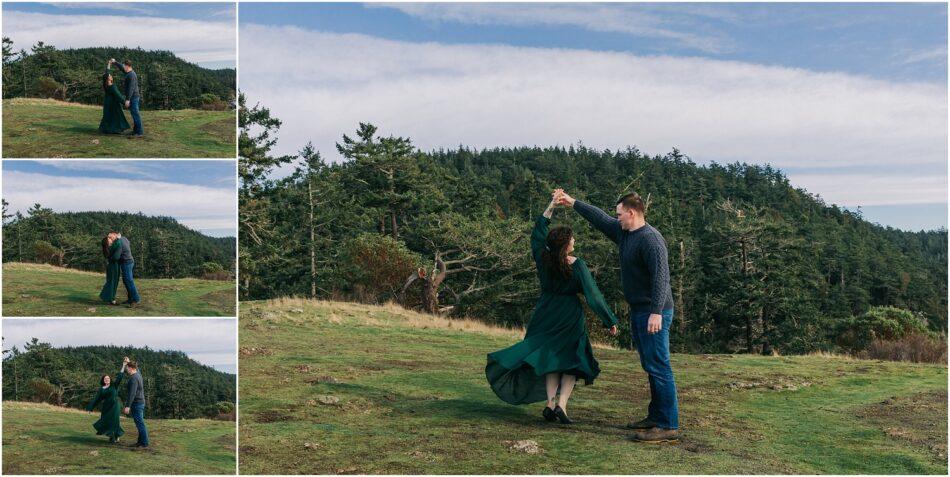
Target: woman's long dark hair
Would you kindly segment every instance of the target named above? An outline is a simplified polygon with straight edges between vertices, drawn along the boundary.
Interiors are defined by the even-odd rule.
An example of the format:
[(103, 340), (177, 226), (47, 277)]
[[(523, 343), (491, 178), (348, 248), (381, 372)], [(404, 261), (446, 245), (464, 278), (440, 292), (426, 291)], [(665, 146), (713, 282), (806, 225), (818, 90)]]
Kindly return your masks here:
[(109, 72), (102, 75), (102, 86), (104, 91), (108, 90), (110, 85), (108, 84), (108, 80), (110, 76)]
[(547, 235), (545, 248), (542, 252), (541, 257), (541, 262), (544, 269), (553, 275), (558, 275), (566, 279), (571, 277), (572, 273), (572, 266), (567, 262), (568, 247), (573, 236), (572, 230), (566, 226), (559, 226), (551, 229)]
[(110, 256), (109, 250), (110, 246), (108, 242), (108, 236), (107, 236), (102, 239), (101, 243), (103, 256), (107, 258)]
[[(105, 377), (109, 376), (107, 375), (103, 375), (100, 379), (100, 386), (105, 386)], [(110, 387), (111, 385), (111, 379), (110, 381)]]

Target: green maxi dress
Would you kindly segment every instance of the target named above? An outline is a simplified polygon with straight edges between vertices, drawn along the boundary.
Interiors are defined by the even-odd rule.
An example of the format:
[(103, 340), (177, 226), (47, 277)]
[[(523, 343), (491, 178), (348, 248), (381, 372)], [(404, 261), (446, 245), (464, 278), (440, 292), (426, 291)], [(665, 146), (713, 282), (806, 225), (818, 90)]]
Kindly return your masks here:
[(119, 134), (131, 127), (125, 117), (123, 109), (126, 99), (120, 92), (117, 86), (113, 83), (105, 92), (103, 103), (103, 115), (99, 127), (100, 132), (108, 134)]
[(545, 246), (550, 220), (542, 215), (538, 218), (531, 235), (531, 248), (541, 286), (541, 294), (529, 322), (524, 339), (511, 347), (489, 354), (486, 367), (486, 375), (492, 389), (500, 399), (511, 404), (526, 404), (546, 400), (545, 375), (549, 373), (561, 373), (572, 374), (584, 380), (585, 385), (590, 385), (600, 372), (599, 365), (594, 357), (586, 328), (583, 308), (578, 294), (583, 293), (588, 304), (607, 328), (615, 325), (617, 320), (597, 286), (585, 262), (579, 258), (572, 264), (572, 274), (569, 280), (548, 272), (541, 264), (541, 253)]
[(99, 296), (104, 302), (110, 303), (115, 300), (120, 277), (120, 266), (119, 261), (121, 254), (121, 244), (117, 239), (110, 247), (108, 251), (109, 255), (106, 267), (106, 281)]
[(100, 387), (95, 398), (87, 407), (88, 412), (94, 410), (95, 406), (101, 402), (101, 414), (100, 419), (93, 424), (96, 431), (97, 435), (106, 435), (110, 437), (110, 442), (115, 440), (125, 434), (120, 424), (120, 414), (122, 406), (118, 396), (118, 390), (124, 373), (120, 372), (111, 383), (109, 387)]

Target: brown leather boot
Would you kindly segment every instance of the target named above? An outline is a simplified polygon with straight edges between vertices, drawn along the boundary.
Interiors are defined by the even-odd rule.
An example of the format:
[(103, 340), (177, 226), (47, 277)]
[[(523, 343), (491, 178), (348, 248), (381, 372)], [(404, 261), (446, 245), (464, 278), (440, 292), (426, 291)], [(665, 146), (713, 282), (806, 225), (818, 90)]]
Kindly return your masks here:
[(635, 422), (631, 422), (626, 425), (626, 428), (631, 429), (637, 430), (646, 429), (650, 429), (656, 427), (656, 423), (648, 418), (643, 419)]
[(678, 443), (679, 439), (679, 434), (678, 430), (672, 429), (665, 429), (657, 427), (652, 428), (644, 431), (634, 433), (630, 438), (633, 442), (650, 443)]

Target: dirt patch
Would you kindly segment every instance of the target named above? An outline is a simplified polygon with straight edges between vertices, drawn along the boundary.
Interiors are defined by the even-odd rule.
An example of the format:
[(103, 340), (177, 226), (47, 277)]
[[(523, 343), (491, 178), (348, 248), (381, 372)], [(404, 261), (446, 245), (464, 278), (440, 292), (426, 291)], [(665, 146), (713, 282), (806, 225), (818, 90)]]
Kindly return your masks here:
[(239, 356), (242, 357), (265, 356), (273, 355), (273, 351), (265, 347), (239, 347)]
[(341, 381), (336, 378), (332, 376), (318, 376), (320, 377), (306, 379), (305, 382), (309, 384), (341, 384)]
[(883, 433), (890, 438), (928, 448), (937, 460), (945, 460), (947, 456), (947, 412), (948, 398), (946, 392), (938, 391), (888, 398), (879, 403), (863, 407), (858, 411), (857, 416), (880, 428)]
[(706, 454), (714, 452), (716, 450), (714, 448), (706, 444), (697, 441), (682, 439), (679, 447), (683, 450), (690, 453), (699, 454)]
[(262, 423), (281, 422), (294, 420), (295, 418), (289, 410), (268, 410), (259, 412), (254, 415), (255, 419), (255, 422)]
[(764, 378), (756, 378), (748, 380), (736, 379), (730, 381), (725, 385), (731, 390), (765, 389), (776, 391), (794, 391), (813, 386), (815, 382), (794, 377), (775, 375)]

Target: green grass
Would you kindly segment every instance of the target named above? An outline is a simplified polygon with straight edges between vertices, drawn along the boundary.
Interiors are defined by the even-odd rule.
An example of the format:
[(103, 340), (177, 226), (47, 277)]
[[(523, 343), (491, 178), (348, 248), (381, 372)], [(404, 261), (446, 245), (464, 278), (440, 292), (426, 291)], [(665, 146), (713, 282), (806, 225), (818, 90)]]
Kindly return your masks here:
[[(103, 303), (98, 296), (105, 279), (104, 273), (92, 273), (38, 264), (16, 263), (3, 263), (3, 316), (235, 316), (235, 282), (194, 279), (134, 279), (142, 301), (138, 307), (114, 306)], [(117, 301), (125, 301), (127, 297), (124, 288), (120, 282), (117, 294)]]
[(7, 475), (16, 474), (79, 474), (102, 475), (133, 474), (234, 474), (236, 466), (235, 451), (235, 422), (202, 419), (182, 420), (146, 419), (150, 443), (149, 450), (136, 450), (131, 447), (135, 442), (137, 433), (132, 419), (122, 417), (122, 426), (126, 433), (117, 444), (109, 444), (106, 436), (97, 436), (91, 424), (98, 419), (98, 414), (43, 404), (3, 401), (3, 473)]
[[(131, 140), (123, 135), (105, 135), (98, 131), (102, 107), (44, 99), (19, 98), (3, 100), (3, 158), (85, 158), (100, 157), (135, 158), (234, 158), (236, 140), (235, 111), (174, 110), (166, 111), (145, 110), (141, 113), (145, 135), (142, 139)], [(125, 112), (130, 124), (132, 118)]]
[[(516, 342), (519, 333), (418, 315), (393, 306), (375, 307), (345, 303), (282, 300), (242, 303), (240, 318), (240, 469), (242, 473), (531, 474), (727, 474), (731, 473), (947, 474), (947, 370), (945, 366), (857, 360), (831, 356), (768, 357), (741, 355), (673, 355), (672, 360), (678, 383), (683, 437), (678, 445), (644, 445), (628, 441), (624, 423), (644, 416), (649, 397), (647, 380), (634, 351), (597, 348), (595, 352), (603, 372), (592, 387), (577, 387), (568, 412), (579, 422), (571, 427), (545, 423), (539, 415), (543, 404), (515, 407), (501, 402), (488, 387), (484, 374), (485, 354)], [(532, 455), (508, 449), (504, 441), (535, 440), (543, 451)], [(321, 404), (325, 395), (340, 399), (334, 404)], [(729, 387), (729, 383), (755, 384), (753, 388)]]

